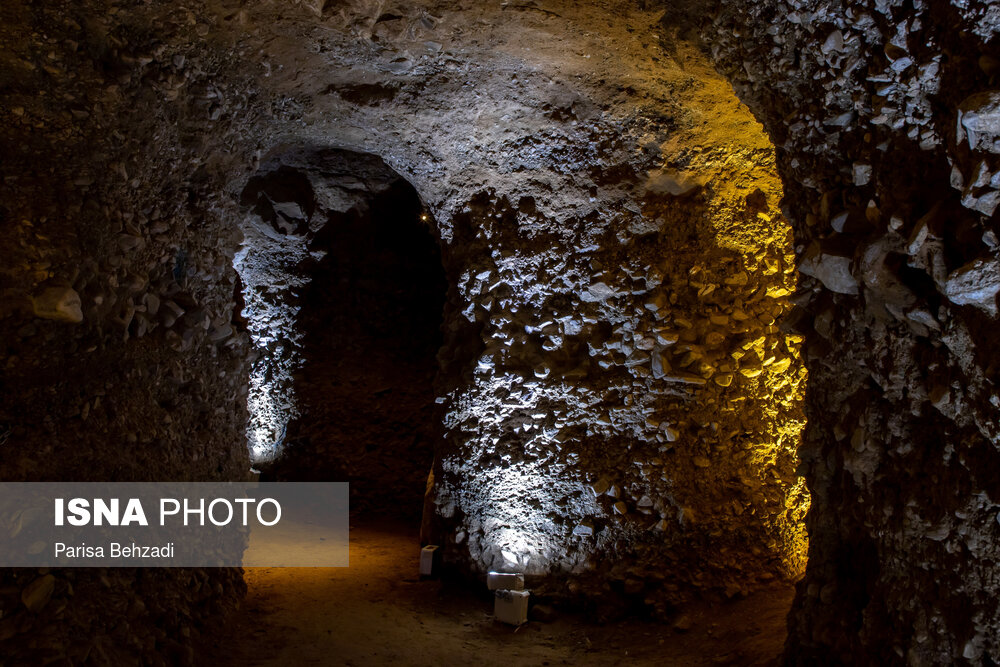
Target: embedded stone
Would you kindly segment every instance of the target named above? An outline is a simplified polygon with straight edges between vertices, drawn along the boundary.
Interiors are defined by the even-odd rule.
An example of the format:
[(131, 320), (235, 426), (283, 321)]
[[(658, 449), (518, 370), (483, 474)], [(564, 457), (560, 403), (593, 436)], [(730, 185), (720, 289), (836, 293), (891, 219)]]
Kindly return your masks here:
[(663, 378), (665, 381), (683, 384), (698, 385), (702, 385), (706, 384), (705, 378), (688, 373), (676, 372), (672, 372), (668, 374), (665, 374)]
[(690, 631), (693, 626), (693, 622), (690, 616), (686, 614), (681, 614), (674, 622), (672, 626), (675, 631), (683, 633)]
[(72, 323), (79, 323), (83, 321), (83, 316), (81, 300), (79, 294), (70, 287), (48, 287), (32, 299), (34, 314), (40, 318)]
[(307, 215), (301, 204), (295, 201), (272, 201), (271, 203), (275, 212), (282, 215), (291, 220), (305, 220)]
[(821, 252), (818, 242), (807, 250), (799, 266), (799, 271), (804, 274), (816, 278), (828, 289), (833, 292), (851, 295), (857, 295), (859, 290), (858, 282), (851, 272), (851, 257)]
[(974, 150), (981, 149), (996, 153), (1000, 147), (997, 142), (1000, 137), (1000, 91), (988, 91), (972, 95), (959, 104), (958, 111), (958, 122), (956, 139), (960, 142), (967, 141), (969, 148)]
[(997, 317), (997, 295), (1000, 290), (1000, 260), (993, 258), (988, 259), (978, 259), (971, 262), (953, 272), (948, 276), (945, 286), (945, 294), (949, 300), (958, 305), (971, 305), (981, 309), (993, 317)]
[(843, 33), (839, 30), (833, 30), (826, 38), (821, 46), (821, 51), (825, 54), (829, 54), (842, 51), (844, 47), (844, 40)]
[(657, 343), (663, 346), (668, 346), (676, 344), (679, 339), (679, 335), (677, 332), (668, 330), (658, 330), (656, 333), (656, 339)]
[(871, 165), (862, 163), (854, 163), (852, 168), (854, 185), (859, 186), (867, 185), (870, 181), (872, 176), (873, 170)]
[(611, 483), (607, 479), (602, 477), (597, 481), (591, 484), (590, 487), (595, 496), (600, 496), (607, 492), (611, 487)]
[(27, 585), (21, 592), (21, 601), (29, 611), (36, 613), (41, 611), (47, 604), (51, 598), (55, 587), (55, 576), (48, 574), (37, 578)]
[(729, 387), (732, 383), (733, 377), (733, 373), (721, 373), (713, 377), (714, 382), (721, 387)]
[(585, 302), (594, 303), (602, 302), (617, 295), (615, 290), (603, 282), (598, 282), (591, 285), (580, 295), (580, 299)]
[(724, 280), (725, 284), (732, 286), (743, 286), (749, 284), (749, 275), (744, 271), (739, 271), (732, 276)]

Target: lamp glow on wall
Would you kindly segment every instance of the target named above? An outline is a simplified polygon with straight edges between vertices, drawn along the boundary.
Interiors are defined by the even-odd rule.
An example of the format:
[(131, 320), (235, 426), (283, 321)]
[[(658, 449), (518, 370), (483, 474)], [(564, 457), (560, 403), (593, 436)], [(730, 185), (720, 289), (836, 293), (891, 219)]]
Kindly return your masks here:
[(299, 415), (294, 389), (294, 372), (301, 364), (301, 333), (296, 324), (298, 310), (296, 294), (309, 281), (297, 273), (296, 268), (307, 253), (304, 242), (298, 239), (274, 239), (261, 234), (249, 225), (244, 231), (244, 245), (234, 258), (233, 264), (242, 281), (245, 306), (243, 312), (256, 354), (249, 376), (247, 443), (252, 464), (272, 461), (280, 454), (289, 422)]
[[(283, 388), (277, 383), (268, 378), (269, 374), (266, 365), (261, 364), (251, 370), (247, 404), (250, 417), (247, 430), (248, 446), (252, 464), (273, 461), (280, 452), (288, 422), (293, 415), (295, 406), (294, 393), (290, 386)], [(281, 410), (278, 404), (284, 404), (287, 409)]]
[(553, 455), (560, 448), (558, 429), (547, 423), (553, 415), (576, 415), (586, 390), (557, 381), (545, 383), (502, 371), (494, 373), (492, 359), (480, 358), (474, 383), (450, 395), (445, 401), (454, 407), (445, 416), (445, 427), (454, 434), (461, 432), (467, 439), (460, 452), (442, 460), (445, 476), (451, 480), (438, 487), (440, 503), (445, 518), (456, 508), (468, 521), (463, 528), (469, 532), (469, 554), (483, 572), (491, 570), (535, 574), (574, 569), (578, 566), (572, 528), (586, 518), (600, 517), (604, 513), (575, 466)]

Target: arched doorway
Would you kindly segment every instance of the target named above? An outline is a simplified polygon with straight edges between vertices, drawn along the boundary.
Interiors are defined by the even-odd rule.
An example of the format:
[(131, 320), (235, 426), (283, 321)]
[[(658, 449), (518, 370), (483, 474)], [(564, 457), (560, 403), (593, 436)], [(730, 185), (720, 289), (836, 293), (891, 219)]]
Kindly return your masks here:
[(352, 485), (352, 508), (391, 514), (397, 518), (417, 519), (440, 422), (433, 417), (434, 390), (446, 281), (430, 217), (414, 188), (375, 156), (330, 150), (289, 152), (263, 166), (246, 187), (241, 198), (248, 209), (244, 246), (236, 265), (243, 277), (248, 321), (259, 352), (252, 375), (250, 445), (263, 480), (304, 481), (349, 481)]

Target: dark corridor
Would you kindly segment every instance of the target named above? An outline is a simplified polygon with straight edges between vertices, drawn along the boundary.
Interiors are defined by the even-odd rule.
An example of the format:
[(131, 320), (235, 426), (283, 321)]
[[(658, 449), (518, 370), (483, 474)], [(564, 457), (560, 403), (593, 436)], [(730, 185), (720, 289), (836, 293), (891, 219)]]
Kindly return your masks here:
[(306, 481), (350, 481), (352, 511), (391, 514), (400, 518), (418, 518), (439, 424), (434, 415), (434, 387), (446, 285), (439, 249), (416, 191), (402, 178), (371, 200), (367, 210), (353, 209), (344, 214), (332, 214), (310, 248), (324, 253), (303, 296), (299, 324), (305, 333), (303, 365), (294, 383), (302, 415), (289, 425), (288, 446), (283, 457), (263, 471), (264, 479)]

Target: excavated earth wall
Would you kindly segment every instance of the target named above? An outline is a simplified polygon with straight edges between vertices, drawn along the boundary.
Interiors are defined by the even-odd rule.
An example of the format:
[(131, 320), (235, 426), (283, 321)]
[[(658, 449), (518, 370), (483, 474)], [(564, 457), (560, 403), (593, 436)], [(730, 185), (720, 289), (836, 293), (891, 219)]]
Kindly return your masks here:
[(775, 142), (799, 259), (801, 321), (809, 378), (802, 460), (812, 498), (809, 563), (790, 621), (788, 657), (791, 662), (837, 661), (846, 664), (995, 664), (1000, 658), (1000, 616), (996, 605), (1000, 498), (998, 491), (997, 352), (993, 342), (1000, 285), (997, 218), (998, 49), (999, 7), (992, 2), (818, 2), (721, 3), (695, 19), (687, 12), (664, 22), (700, 34), (715, 63), (762, 122)]

